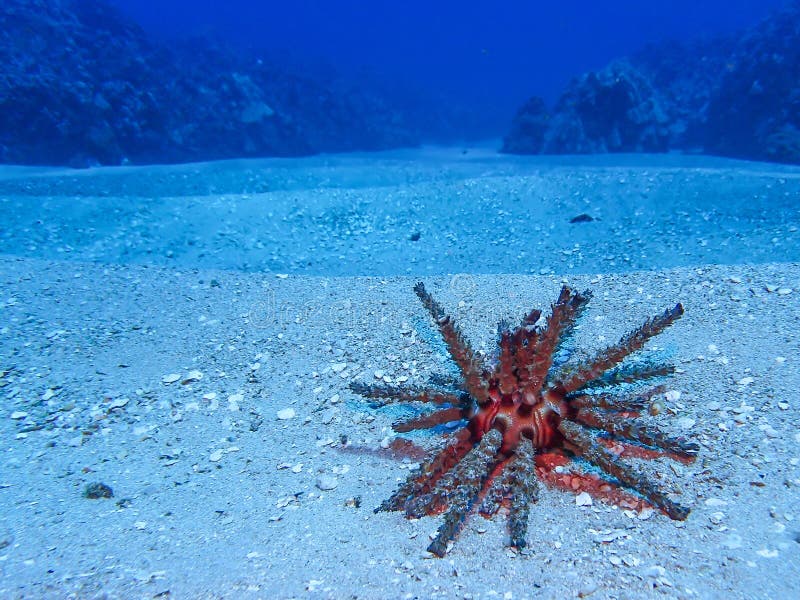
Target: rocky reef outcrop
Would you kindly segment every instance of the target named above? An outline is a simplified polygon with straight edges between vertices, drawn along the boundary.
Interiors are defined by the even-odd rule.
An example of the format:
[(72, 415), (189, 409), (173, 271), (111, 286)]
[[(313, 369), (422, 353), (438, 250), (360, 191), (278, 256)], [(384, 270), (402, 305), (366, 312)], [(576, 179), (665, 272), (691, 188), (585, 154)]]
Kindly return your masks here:
[(519, 110), (503, 143), (503, 152), (526, 154), (553, 153), (664, 152), (668, 151), (701, 152), (748, 159), (768, 160), (800, 164), (800, 2), (795, 2), (742, 34), (734, 37), (683, 43), (669, 42), (651, 46), (626, 59), (615, 61), (598, 71), (584, 74), (572, 80), (551, 110), (540, 97), (531, 98)]
[(272, 64), (204, 39), (167, 46), (152, 42), (141, 29), (102, 0), (4, 0), (0, 5), (0, 157), (0, 163), (89, 165), (200, 160), (248, 156), (288, 156), (330, 151), (371, 150), (418, 144), (420, 136), (401, 109), (377, 92), (340, 80), (321, 81), (291, 73)]
[(745, 34), (731, 55), (714, 94), (709, 103), (706, 136), (706, 147), (709, 152), (737, 157), (768, 160), (800, 164), (800, 1), (790, 9), (776, 14)]
[(575, 80), (562, 95), (553, 110), (548, 111), (542, 98), (532, 98), (519, 112), (505, 141), (504, 151), (516, 153), (549, 153), (660, 152), (668, 148), (670, 123), (661, 98), (646, 77), (626, 61), (618, 61), (598, 72), (590, 72)]

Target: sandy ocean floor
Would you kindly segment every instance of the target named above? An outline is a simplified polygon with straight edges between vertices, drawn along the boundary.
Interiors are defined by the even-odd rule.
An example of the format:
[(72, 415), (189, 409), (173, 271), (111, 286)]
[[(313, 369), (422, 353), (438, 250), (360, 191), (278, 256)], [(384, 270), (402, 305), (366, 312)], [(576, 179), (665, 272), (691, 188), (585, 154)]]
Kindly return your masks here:
[[(699, 157), (508, 158), (480, 149), (425, 149), (394, 153), (83, 171), (0, 168), (0, 597), (7, 598), (677, 598), (786, 598), (798, 593), (800, 559), (800, 169)], [(681, 301), (687, 314), (651, 344), (672, 358), (679, 372), (667, 381), (672, 399), (655, 421), (666, 430), (691, 437), (702, 445), (698, 460), (689, 467), (662, 459), (647, 466), (693, 510), (685, 523), (596, 502), (579, 507), (575, 495), (547, 488), (531, 511), (527, 551), (509, 550), (504, 519), (471, 518), (448, 556), (434, 559), (424, 551), (440, 519), (405, 520), (399, 513), (372, 513), (414, 466), (382, 454), (400, 409), (375, 409), (348, 389), (349, 382), (384, 377), (422, 383), (452, 367), (411, 286), (420, 278), (479, 348), (491, 353), (497, 321), (549, 306), (563, 283), (595, 293), (575, 338), (579, 348), (601, 348), (651, 315)], [(100, 482), (113, 489), (113, 498), (86, 499), (85, 486)], [(419, 433), (413, 441), (431, 447), (437, 438)]]

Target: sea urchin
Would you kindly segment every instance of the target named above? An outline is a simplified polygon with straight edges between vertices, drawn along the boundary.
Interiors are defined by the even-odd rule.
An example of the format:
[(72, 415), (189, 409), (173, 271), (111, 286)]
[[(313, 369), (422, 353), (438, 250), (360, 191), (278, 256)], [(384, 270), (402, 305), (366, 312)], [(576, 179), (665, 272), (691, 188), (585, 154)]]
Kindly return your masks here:
[[(683, 315), (681, 303), (661, 313), (589, 359), (556, 364), (554, 360), (592, 296), (589, 291), (578, 293), (563, 287), (544, 326), (536, 326), (542, 312), (533, 309), (513, 331), (501, 323), (499, 330), (498, 351), (494, 364), (488, 365), (476, 354), (452, 320), (421, 283), (414, 290), (434, 320), (461, 375), (461, 380), (418, 388), (353, 383), (353, 391), (383, 403), (412, 402), (436, 405), (436, 410), (393, 424), (397, 432), (431, 428), (448, 423), (461, 422), (442, 450), (425, 461), (376, 511), (403, 510), (409, 519), (445, 512), (444, 520), (428, 550), (441, 558), (475, 507), (487, 518), (506, 505), (512, 546), (524, 548), (530, 504), (537, 500), (539, 480), (558, 486), (585, 491), (614, 500), (626, 499), (636, 505), (637, 497), (623, 489), (627, 488), (674, 519), (685, 519), (690, 510), (678, 504), (645, 475), (621, 458), (666, 456), (686, 462), (693, 460), (699, 450), (697, 444), (667, 435), (637, 418), (663, 388), (634, 391), (627, 385), (671, 374), (673, 367), (642, 361), (623, 366), (621, 362)], [(585, 474), (563, 476), (563, 466), (578, 456), (594, 465), (606, 478)]]

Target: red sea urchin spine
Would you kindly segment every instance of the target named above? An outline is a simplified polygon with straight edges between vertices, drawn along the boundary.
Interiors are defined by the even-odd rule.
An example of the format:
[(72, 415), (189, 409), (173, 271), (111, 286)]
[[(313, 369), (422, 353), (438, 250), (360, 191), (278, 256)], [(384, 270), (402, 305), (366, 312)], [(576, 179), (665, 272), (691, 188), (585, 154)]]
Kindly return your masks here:
[(453, 405), (462, 403), (460, 396), (453, 393), (410, 387), (401, 387), (385, 385), (369, 385), (359, 382), (354, 382), (349, 385), (352, 391), (366, 398), (381, 399), (381, 405), (397, 403), (419, 402), (440, 405)]
[(640, 327), (622, 337), (618, 343), (605, 349), (592, 359), (588, 360), (565, 380), (559, 383), (564, 393), (570, 393), (578, 390), (588, 383), (601, 377), (603, 373), (611, 369), (632, 353), (642, 348), (647, 341), (660, 333), (683, 315), (683, 306), (679, 303), (672, 309), (667, 309), (663, 314), (648, 320)]
[(516, 351), (512, 334), (510, 330), (504, 329), (500, 334), (500, 338), (498, 342), (500, 350), (498, 358), (498, 362), (496, 371), (497, 383), (500, 393), (504, 395), (510, 395), (516, 390), (518, 383), (516, 372), (514, 356)]
[(545, 329), (538, 335), (528, 368), (528, 381), (521, 396), (523, 402), (531, 405), (537, 403), (540, 390), (544, 384), (551, 367), (557, 348), (570, 334), (578, 317), (592, 296), (588, 291), (583, 294), (573, 292), (565, 285), (561, 290), (558, 300), (553, 304), (551, 314), (548, 318)]
[(516, 449), (514, 462), (508, 466), (506, 471), (510, 486), (510, 503), (508, 521), (511, 545), (518, 548), (524, 548), (526, 544), (526, 537), (530, 505), (538, 500), (539, 487), (535, 469), (535, 453), (533, 445), (529, 439), (523, 439)]
[(399, 433), (404, 433), (415, 430), (422, 429), (429, 429), (437, 426), (466, 418), (468, 415), (466, 410), (460, 407), (450, 407), (425, 414), (412, 418), (394, 422), (392, 428)]
[(479, 444), (473, 448), (453, 470), (446, 475), (447, 481), (443, 480), (439, 494), (444, 496), (450, 508), (445, 515), (443, 523), (439, 528), (436, 536), (428, 548), (429, 552), (439, 557), (443, 557), (447, 551), (448, 544), (455, 539), (481, 490), (492, 472), (492, 463), (497, 460), (497, 453), (503, 440), (499, 431), (493, 429), (483, 436)]
[(487, 385), (482, 376), (482, 365), (478, 358), (453, 321), (427, 291), (422, 283), (418, 282), (415, 286), (414, 290), (424, 306), (429, 312), (439, 329), (452, 358), (459, 368), (463, 376), (466, 389), (475, 399), (479, 405), (484, 405), (490, 402)]
[(623, 463), (611, 452), (594, 441), (591, 433), (579, 424), (564, 420), (559, 425), (559, 429), (568, 441), (572, 443), (583, 457), (617, 479), (625, 485), (640, 493), (654, 505), (659, 507), (671, 518), (677, 520), (685, 520), (691, 510), (672, 501), (650, 481), (643, 475), (630, 466)]
[(539, 333), (535, 326), (541, 315), (541, 310), (534, 309), (524, 319), (518, 328), (510, 333), (510, 342), (513, 358), (509, 367), (515, 375), (517, 389), (511, 391), (521, 391), (527, 385), (530, 375), (528, 368), (533, 359), (533, 355)]
[(538, 501), (539, 486), (536, 472), (535, 453), (533, 442), (525, 437), (517, 447), (512, 457), (499, 464), (490, 478), (491, 482), (483, 497), (479, 512), (486, 517), (492, 516), (497, 512), (504, 501), (509, 500), (508, 525), (512, 546), (522, 548), (526, 546), (526, 537), (530, 505)]
[(634, 412), (643, 410), (652, 404), (654, 396), (665, 393), (665, 386), (660, 385), (641, 392), (627, 394), (620, 397), (604, 394), (582, 394), (570, 398), (570, 406), (577, 409), (586, 408), (598, 408), (610, 411)]
[(576, 419), (579, 423), (602, 430), (615, 436), (625, 439), (633, 440), (674, 453), (685, 458), (694, 458), (699, 450), (699, 445), (681, 438), (673, 438), (663, 433), (655, 427), (640, 422), (634, 419), (620, 418), (590, 409), (581, 409), (577, 412)]
[(375, 510), (375, 512), (401, 510), (406, 510), (408, 504), (416, 497), (430, 492), (436, 485), (438, 481), (472, 449), (473, 445), (470, 431), (463, 429), (454, 435), (454, 439), (443, 450), (433, 455), (419, 466), (397, 490)]

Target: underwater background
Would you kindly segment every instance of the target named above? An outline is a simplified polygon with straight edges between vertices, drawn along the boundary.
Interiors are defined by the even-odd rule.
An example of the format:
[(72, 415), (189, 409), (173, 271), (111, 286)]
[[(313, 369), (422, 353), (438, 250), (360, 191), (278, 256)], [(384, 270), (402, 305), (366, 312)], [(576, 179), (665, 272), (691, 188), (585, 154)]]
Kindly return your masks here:
[[(792, 598), (800, 576), (800, 0), (657, 1), (459, 2), (48, 0), (1, 0), (0, 25), (0, 598), (260, 598), (517, 600), (528, 598)], [(434, 556), (425, 551), (446, 519), (433, 504), (419, 519), (376, 511), (453, 429), (454, 387), (432, 432), (404, 431), (398, 420), (426, 422), (425, 407), (383, 403), (456, 382), (453, 358), (478, 382), (498, 360), (498, 325), (522, 328), (506, 335), (506, 362), (539, 334), (564, 286), (593, 299), (587, 310), (551, 318), (572, 337), (548, 341), (556, 367), (604, 353), (616, 339), (638, 358), (602, 380), (638, 394), (634, 373), (659, 385), (630, 404), (647, 426), (620, 425), (625, 440), (684, 438), (692, 459), (676, 462), (647, 447), (637, 457), (597, 430), (593, 439), (640, 473), (628, 495), (591, 495), (625, 486), (566, 445), (548, 477), (529, 452), (526, 477), (545, 482), (520, 513), (529, 525), (510, 532), (503, 518), (478, 519), (458, 485), (435, 485), (459, 499), (460, 515)], [(672, 306), (669, 330), (648, 320)], [(469, 415), (471, 397), (458, 394), (459, 416)], [(649, 359), (670, 361), (670, 369), (643, 370)], [(680, 506), (679, 520), (662, 513), (656, 506)]]
[(250, 156), (289, 156), (504, 138), (501, 148), (510, 153), (692, 152), (799, 163), (797, 114), (798, 4), (779, 0), (658, 4), (618, 1), (601, 4), (577, 1), (554, 5), (508, 1), (491, 8), (483, 3), (376, 3), (303, 1), (288, 3), (235, 1), (231, 3), (61, 0), (7, 0), (1, 12), (0, 56), (6, 66), (0, 86), (0, 160), (7, 163), (81, 166), (179, 162)]
[(468, 138), (503, 136), (514, 113), (530, 95), (539, 95), (554, 103), (569, 80), (584, 71), (601, 69), (608, 61), (638, 52), (648, 44), (725, 36), (747, 28), (784, 4), (783, 0), (712, 2), (697, 3), (685, 0), (664, 4), (616, 0), (600, 3), (583, 0), (549, 3), (509, 0), (500, 3), (415, 0), (399, 3), (382, 0), (367, 5), (357, 1), (326, 2), (321, 0), (258, 3), (241, 0), (226, 3), (224, 12), (214, 1), (169, 2), (118, 0), (116, 5), (152, 35), (166, 41), (186, 35), (212, 35), (234, 46), (311, 68), (328, 69), (355, 79), (362, 72), (399, 95), (425, 94), (430, 101), (439, 96), (476, 114), (473, 121), (452, 132)]

